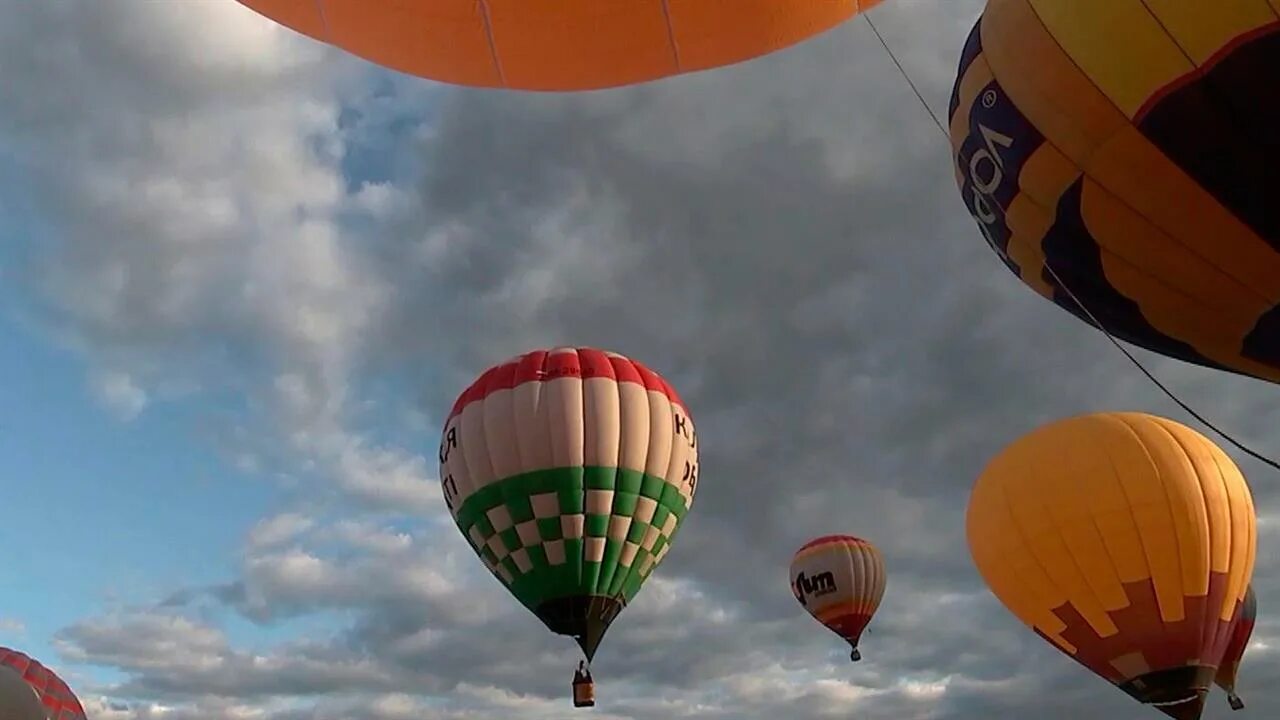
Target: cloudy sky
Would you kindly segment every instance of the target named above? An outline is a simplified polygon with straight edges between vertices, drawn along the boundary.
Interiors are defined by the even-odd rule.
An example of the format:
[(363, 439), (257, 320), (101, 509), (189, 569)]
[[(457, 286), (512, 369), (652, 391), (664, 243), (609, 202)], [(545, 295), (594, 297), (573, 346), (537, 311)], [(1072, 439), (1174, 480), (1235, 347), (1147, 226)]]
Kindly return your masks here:
[[(854, 21), (801, 46), (755, 62), (632, 88), (571, 96), (464, 90), (392, 74), (279, 29), (229, 0), (0, 0), (0, 480), (7, 492), (0, 529), (0, 642), (44, 659), (76, 687), (94, 719), (337, 720), (564, 718), (576, 645), (549, 633), (486, 572), (444, 512), (433, 464), (439, 428), (457, 392), (483, 368), (527, 349), (565, 344), (601, 346), (644, 360), (680, 389), (699, 424), (702, 462), (698, 499), (668, 559), (613, 628), (595, 661), (599, 719), (774, 719), (1156, 718), (1025, 630), (986, 591), (964, 548), (963, 513), (971, 483), (993, 452), (1038, 424), (1076, 412), (1133, 408), (1189, 421), (1098, 334), (1019, 285), (986, 246), (955, 191), (947, 145), (864, 21)], [(891, 573), (885, 600), (852, 666), (845, 646), (801, 611), (786, 587), (789, 556), (810, 536), (853, 532), (880, 545)], [(871, 15), (937, 112), (944, 112), (956, 61), (981, 0), (893, 0)], [(1185, 398), (1253, 445), (1280, 449), (1280, 405), (1275, 387), (1137, 354)], [(1280, 717), (1278, 623), (1263, 617), (1239, 684), (1253, 717)], [(1280, 591), (1273, 549), (1280, 506), (1275, 474), (1234, 452), (1251, 479), (1262, 522), (1257, 583), (1263, 613)], [(1224, 697), (1214, 694), (1205, 718), (1229, 717)]]

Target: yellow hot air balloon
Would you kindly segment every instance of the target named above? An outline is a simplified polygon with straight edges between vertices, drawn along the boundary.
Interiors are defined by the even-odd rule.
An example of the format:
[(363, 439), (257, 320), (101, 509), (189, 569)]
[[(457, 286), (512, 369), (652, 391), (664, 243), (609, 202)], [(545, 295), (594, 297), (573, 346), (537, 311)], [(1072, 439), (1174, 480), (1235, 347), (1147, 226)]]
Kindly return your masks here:
[(1029, 287), (1089, 323), (1091, 314), (1114, 336), (1183, 361), (1280, 382), (1280, 171), (1280, 95), (1280, 5), (1274, 0), (989, 0), (963, 51), (950, 104), (950, 126), (957, 179), (966, 206), (1000, 259)]
[(1256, 557), (1256, 519), (1249, 487), (1233, 460), (1203, 435), (1177, 422), (1142, 413), (1110, 412), (1059, 420), (1018, 439), (989, 462), (973, 489), (967, 513), (967, 536), (974, 563), (994, 594), (1017, 617), (1060, 650), (1135, 698), (1179, 720), (1197, 720), (1243, 607)]
[[(574, 637), (590, 662), (607, 630), (666, 555), (692, 504), (699, 478), (697, 434), (691, 417), (673, 388), (650, 368), (620, 355), (586, 347), (532, 351), (489, 369), (460, 395), (444, 426), (439, 455), (443, 497), (457, 525), (491, 573), (554, 633)], [(595, 704), (588, 667), (574, 676), (575, 705)]]
[(810, 615), (847, 641), (852, 648), (851, 660), (855, 662), (861, 659), (858, 643), (863, 632), (880, 605), (886, 587), (886, 574), (881, 552), (868, 541), (850, 535), (830, 535), (811, 540), (796, 552), (791, 563), (790, 573), (792, 593)]
[(241, 4), (296, 31), (398, 71), (459, 85), (547, 91), (587, 90), (626, 85), (740, 62), (783, 49), (831, 28), (882, 0), (558, 0), (238, 0)]

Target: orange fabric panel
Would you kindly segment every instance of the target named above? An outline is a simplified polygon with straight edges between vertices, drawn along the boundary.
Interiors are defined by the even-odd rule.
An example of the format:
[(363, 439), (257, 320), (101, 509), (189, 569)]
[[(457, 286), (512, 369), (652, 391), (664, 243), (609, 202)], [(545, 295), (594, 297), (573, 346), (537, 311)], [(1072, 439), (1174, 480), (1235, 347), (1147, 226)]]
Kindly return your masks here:
[(651, 77), (677, 73), (680, 67), (662, 0), (636, 0), (625, 3), (561, 3), (556, 6), (519, 0), (490, 0), (495, 55), (503, 68), (504, 84), (510, 87), (548, 88), (557, 87), (586, 88), (639, 82)]
[(376, 11), (370, 12), (370, 0), (316, 0), (323, 5), (327, 25), (326, 32), (320, 39), (374, 62), (410, 74), (418, 75), (428, 73), (464, 84), (491, 85), (500, 83), (499, 70), (495, 62), (488, 23), (479, 3), (467, 0), (437, 0), (433, 2), (380, 2)]
[(298, 31), (398, 71), (456, 84), (536, 90), (582, 90), (618, 86), (740, 62), (785, 48), (833, 27), (883, 0), (634, 0), (604, 2), (594, 0), (239, 0), (243, 5)]
[(789, 0), (667, 0), (673, 20), (673, 34), (681, 59), (681, 70), (688, 71), (704, 69), (727, 65), (780, 50), (818, 34), (848, 19), (858, 12), (868, 10), (883, 0)]

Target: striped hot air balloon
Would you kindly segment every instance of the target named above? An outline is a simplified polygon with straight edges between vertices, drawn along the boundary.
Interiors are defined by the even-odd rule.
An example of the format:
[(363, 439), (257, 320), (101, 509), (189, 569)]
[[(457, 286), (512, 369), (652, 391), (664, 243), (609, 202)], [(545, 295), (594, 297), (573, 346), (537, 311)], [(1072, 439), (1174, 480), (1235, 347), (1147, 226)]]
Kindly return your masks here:
[(443, 493), (456, 524), (489, 569), (517, 599), (555, 633), (574, 637), (590, 661), (608, 628), (665, 556), (694, 499), (699, 476), (697, 434), (691, 417), (673, 387), (646, 366), (617, 354), (582, 347), (532, 351), (489, 369), (460, 395), (444, 427), (439, 457)]
[(1182, 424), (1147, 414), (1114, 412), (1081, 416), (1053, 422), (1020, 438), (991, 460), (974, 485), (967, 512), (967, 537), (974, 562), (993, 593), (1016, 616), (1061, 651), (1135, 698), (1178, 720), (1198, 720), (1244, 604), (1256, 557), (1256, 517), (1249, 487), (1235, 463), (1209, 439)]
[(791, 562), (790, 575), (792, 593), (809, 614), (849, 643), (852, 649), (851, 660), (856, 662), (862, 658), (858, 646), (862, 634), (880, 605), (886, 586), (886, 574), (882, 557), (878, 549), (868, 541), (848, 535), (830, 535), (811, 540), (796, 552)]
[(1155, 352), (1196, 364), (1280, 382), (1280, 171), (1280, 93), (1280, 3), (1271, 0), (989, 0), (963, 51), (950, 104), (950, 126), (958, 183), (966, 206), (1000, 259), (1029, 287), (1089, 323), (1091, 313), (1111, 334)]
[(673, 75), (724, 66), (762, 56), (806, 40), (878, 4), (882, 0), (735, 0), (726, 3), (701, 0), (356, 0), (238, 0), (242, 4), (287, 27), (387, 67), (410, 74), (460, 85), (546, 91), (590, 90), (638, 83)]
[[(86, 714), (78, 698), (60, 677), (37, 661), (16, 650), (0, 647), (0, 675), (3, 679), (0, 683), (0, 710), (12, 713), (12, 720), (86, 720)], [(31, 716), (30, 695), (36, 696), (42, 708), (38, 715)], [(0, 717), (10, 720), (10, 716), (0, 712)], [(21, 679), (21, 685), (14, 682), (14, 676)]]
[(39, 696), (31, 685), (14, 669), (0, 666), (0, 718), (7, 720), (47, 720), (48, 713)]

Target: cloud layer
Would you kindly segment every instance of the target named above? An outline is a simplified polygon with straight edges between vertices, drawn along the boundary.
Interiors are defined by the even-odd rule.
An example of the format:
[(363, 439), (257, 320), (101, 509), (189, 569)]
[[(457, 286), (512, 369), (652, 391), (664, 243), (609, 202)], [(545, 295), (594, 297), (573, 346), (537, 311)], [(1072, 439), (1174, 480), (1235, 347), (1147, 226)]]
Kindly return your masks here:
[[(480, 92), (391, 77), (273, 27), (231, 2), (0, 2), (0, 163), (23, 184), (4, 192), (40, 219), (43, 231), (21, 242), (27, 313), (86, 360), (88, 388), (124, 422), (160, 403), (235, 396), (241, 409), (216, 433), (229, 465), (299, 489), (296, 505), (264, 520), (246, 536), (239, 575), (216, 587), (178, 588), (152, 605), (83, 619), (59, 635), (63, 661), (116, 668), (120, 683), (80, 688), (97, 719), (561, 718), (575, 653), (502, 592), (448, 521), (433, 477), (437, 428), (458, 390), (484, 367), (527, 349), (565, 344), (598, 345), (644, 360), (677, 385), (699, 422), (703, 467), (698, 499), (673, 552), (612, 631), (596, 661), (600, 718), (861, 718), (1130, 717), (1130, 702), (1025, 631), (986, 591), (968, 559), (961, 523), (970, 485), (988, 457), (1019, 434), (1055, 417), (1099, 409), (1143, 409), (1185, 420), (1100, 336), (1018, 285), (988, 250), (955, 193), (946, 143), (863, 21), (762, 61), (627, 90), (567, 96)], [(790, 554), (810, 536), (852, 531), (880, 545), (890, 569), (888, 593), (857, 664), (795, 605), (785, 582)], [(981, 3), (898, 0), (873, 16), (935, 109), (942, 109), (961, 42)], [(1261, 385), (1139, 354), (1193, 404), (1259, 447), (1280, 447), (1276, 408)], [(1278, 626), (1263, 620), (1240, 683), (1254, 717), (1280, 712), (1262, 690), (1280, 678), (1273, 656)], [(1264, 522), (1257, 581), (1262, 606), (1280, 587), (1271, 575), (1280, 499), (1259, 466), (1245, 461)], [(314, 622), (293, 639), (237, 645), (227, 628)], [(1207, 717), (1225, 717), (1218, 696)]]

